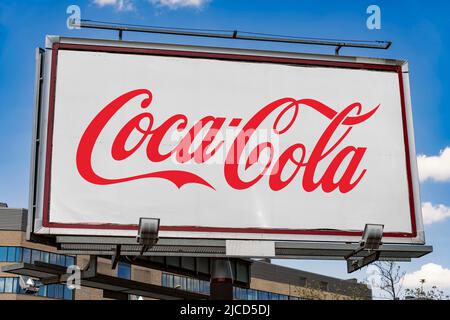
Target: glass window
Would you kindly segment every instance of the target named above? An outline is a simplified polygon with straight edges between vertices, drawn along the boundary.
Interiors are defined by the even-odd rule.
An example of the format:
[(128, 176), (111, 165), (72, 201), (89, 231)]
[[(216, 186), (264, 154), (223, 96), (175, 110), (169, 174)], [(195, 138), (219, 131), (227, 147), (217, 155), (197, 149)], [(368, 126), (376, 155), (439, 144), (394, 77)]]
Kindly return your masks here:
[(240, 288), (238, 287), (234, 287), (233, 290), (233, 295), (234, 299), (240, 299)]
[(5, 247), (0, 247), (0, 262), (5, 262), (7, 257), (7, 248)]
[(186, 281), (187, 281), (186, 288), (187, 291), (191, 291), (192, 293), (193, 289), (193, 279), (191, 278), (187, 278)]
[(73, 294), (72, 296), (73, 291), (70, 289), (69, 289), (67, 285), (63, 285), (63, 298), (66, 300), (72, 300), (73, 298)]
[(234, 299), (240, 299), (240, 288), (238, 287), (234, 287), (233, 290), (233, 295)]
[(7, 257), (6, 261), (9, 262), (15, 262), (16, 260), (16, 247), (8, 247), (7, 250)]
[(64, 295), (64, 289), (65, 285), (61, 284), (57, 284), (57, 293), (56, 295), (58, 299), (63, 299)]
[(53, 253), (50, 253), (50, 257), (49, 262), (51, 264), (57, 264), (57, 255)]
[(59, 289), (60, 285), (58, 284), (54, 284), (53, 287), (54, 287), (54, 291), (53, 298), (59, 298)]
[(38, 295), (42, 297), (46, 297), (47, 295), (47, 286), (42, 286), (39, 288)]
[(197, 279), (193, 279), (193, 292), (200, 292), (200, 287), (199, 280)]
[(257, 300), (257, 292), (255, 290), (251, 289), (249, 289), (248, 292), (248, 300)]
[(55, 298), (56, 291), (55, 293), (55, 291), (56, 287), (55, 289), (55, 284), (51, 284), (47, 286), (47, 297), (51, 298)]
[(66, 256), (66, 266), (70, 266), (75, 265), (75, 258), (71, 256)]
[(268, 300), (268, 292), (264, 291), (259, 291), (258, 294), (258, 300)]
[(174, 276), (170, 274), (166, 275), (168, 276), (168, 287), (169, 287), (173, 288), (174, 286)]
[(249, 300), (250, 298), (249, 299), (251, 289), (246, 289), (244, 293), (243, 294), (242, 300)]
[(41, 261), (47, 263), (49, 263), (49, 258), (50, 254), (47, 252), (41, 252)]
[(178, 276), (174, 276), (174, 280), (173, 287), (177, 289), (179, 289), (181, 286), (181, 278)]
[(33, 263), (37, 261), (40, 261), (41, 252), (38, 250), (32, 250), (31, 264), (32, 263)]
[(65, 266), (65, 256), (63, 255), (58, 255), (57, 260), (57, 264), (61, 266)]
[(5, 278), (4, 291), (6, 293), (12, 293), (13, 291), (13, 282), (14, 278)]
[(17, 278), (13, 278), (13, 291), (14, 293), (18, 293), (20, 292), (19, 279), (20, 278), (15, 277)]
[(31, 261), (31, 250), (27, 248), (24, 248), (23, 251), (23, 257), (22, 261), (25, 263), (30, 263)]
[(5, 282), (5, 278), (0, 278), (0, 293), (3, 293), (4, 291)]
[(14, 261), (18, 262), (22, 262), (22, 255), (23, 249), (21, 247), (17, 247), (16, 250), (16, 260)]
[(182, 290), (186, 290), (187, 288), (187, 278), (185, 277), (181, 277), (181, 285), (180, 289)]
[(118, 266), (118, 277), (124, 279), (131, 279), (131, 265), (126, 263), (119, 263)]
[(235, 288), (236, 290), (234, 298), (240, 300), (242, 300), (242, 288), (236, 287)]
[(243, 282), (245, 283), (249, 281), (248, 267), (246, 263), (238, 262), (237, 262), (235, 275), (237, 281)]
[[(206, 281), (200, 280), (199, 283), (200, 289), (199, 287), (200, 293), (201, 293), (205, 294), (206, 292)], [(192, 282), (192, 286), (193, 288), (193, 284)]]

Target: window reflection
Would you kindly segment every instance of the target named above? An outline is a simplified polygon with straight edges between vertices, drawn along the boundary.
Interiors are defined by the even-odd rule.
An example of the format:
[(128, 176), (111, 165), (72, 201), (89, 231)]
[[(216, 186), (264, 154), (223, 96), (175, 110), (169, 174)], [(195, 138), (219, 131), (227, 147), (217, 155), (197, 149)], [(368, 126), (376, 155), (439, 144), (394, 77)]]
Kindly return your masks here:
[(0, 261), (6, 261), (7, 255), (7, 248), (5, 247), (1, 247), (0, 245)]
[(31, 261), (31, 250), (27, 248), (24, 248), (23, 251), (23, 259), (22, 257), (23, 262), (28, 263), (32, 262)]
[(131, 265), (126, 263), (119, 262), (118, 265), (118, 269), (117, 274), (119, 278), (131, 280)]
[[(61, 255), (44, 251), (26, 248), (9, 246), (0, 246), (0, 262), (16, 262), (33, 263), (37, 261), (60, 265), (61, 266), (69, 266), (75, 264), (75, 258), (71, 256)], [(41, 286), (37, 294), (37, 296), (46, 297), (57, 299), (73, 300), (73, 290), (68, 289), (65, 284), (51, 284), (53, 285)], [(24, 292), (20, 287), (18, 277), (0, 277), (0, 294), (5, 293), (10, 293), (23, 294)]]
[[(210, 291), (210, 282), (189, 277), (175, 275), (166, 273), (162, 273), (161, 282), (163, 287), (177, 288), (177, 289), (209, 295)], [(242, 288), (238, 287), (234, 287), (233, 290), (234, 299), (241, 300), (299, 300), (299, 298), (297, 297), (286, 295), (259, 290)]]
[(15, 262), (16, 260), (16, 247), (8, 247), (7, 250), (7, 257), (6, 261), (9, 262)]
[[(73, 290), (71, 290), (64, 284), (49, 284), (51, 285), (41, 286), (39, 290), (36, 295), (41, 297), (45, 297), (54, 299), (58, 299), (73, 300)], [(0, 277), (0, 294), (5, 293), (9, 293), (22, 294), (26, 293), (21, 288), (19, 284), (19, 278), (15, 277)]]
[(38, 250), (32, 250), (32, 254), (31, 263), (33, 263), (37, 261), (40, 261), (40, 253), (42, 253)]

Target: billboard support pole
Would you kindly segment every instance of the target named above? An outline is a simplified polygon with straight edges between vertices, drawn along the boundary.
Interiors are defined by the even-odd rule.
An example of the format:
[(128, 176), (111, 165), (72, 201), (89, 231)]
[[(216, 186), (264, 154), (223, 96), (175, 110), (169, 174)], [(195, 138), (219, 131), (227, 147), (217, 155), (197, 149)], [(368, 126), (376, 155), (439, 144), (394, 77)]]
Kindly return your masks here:
[(210, 288), (210, 300), (233, 300), (233, 278), (231, 264), (229, 259), (213, 259), (212, 264)]

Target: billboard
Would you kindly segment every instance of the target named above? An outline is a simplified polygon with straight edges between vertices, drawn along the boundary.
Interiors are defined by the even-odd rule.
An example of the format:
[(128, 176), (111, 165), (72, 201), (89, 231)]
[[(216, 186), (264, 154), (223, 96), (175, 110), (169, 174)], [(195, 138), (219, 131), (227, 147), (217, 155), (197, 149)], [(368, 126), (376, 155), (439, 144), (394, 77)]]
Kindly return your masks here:
[(233, 239), (335, 241), (358, 241), (366, 223), (384, 224), (384, 243), (424, 243), (420, 206), (407, 68), (407, 62), (390, 60), (245, 50), (48, 37), (43, 72), (42, 96), (37, 114), (36, 136), (41, 140), (36, 158), (33, 182), (34, 206), (34, 232), (40, 234), (135, 236), (140, 217), (161, 218), (160, 236)]

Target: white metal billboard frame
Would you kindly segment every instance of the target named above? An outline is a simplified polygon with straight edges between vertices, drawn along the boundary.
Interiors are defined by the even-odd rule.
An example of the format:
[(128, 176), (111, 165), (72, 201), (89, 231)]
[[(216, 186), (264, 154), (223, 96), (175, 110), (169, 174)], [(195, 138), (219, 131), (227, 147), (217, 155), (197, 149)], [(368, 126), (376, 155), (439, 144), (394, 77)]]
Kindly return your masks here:
[[(36, 94), (33, 135), (30, 187), (30, 195), (28, 229), (28, 238), (32, 238), (34, 233), (38, 229), (42, 233), (60, 240), (66, 251), (70, 251), (67, 246), (67, 238), (61, 237), (57, 229), (44, 227), (42, 219), (43, 193), (43, 179), (36, 179), (44, 173), (45, 163), (42, 159), (46, 148), (46, 130), (44, 130), (47, 120), (49, 102), (50, 72), (52, 56), (52, 48), (55, 43), (66, 44), (100, 46), (111, 46), (123, 48), (137, 48), (159, 50), (167, 50), (223, 54), (246, 55), (266, 57), (274, 57), (282, 59), (304, 59), (339, 63), (370, 64), (385, 66), (400, 66), (403, 79), (403, 85), (405, 104), (410, 165), (416, 227), (415, 237), (395, 238), (384, 237), (383, 242), (393, 244), (393, 252), (398, 252), (398, 259), (407, 259), (425, 254), (433, 250), (428, 246), (420, 246), (425, 243), (419, 196), (419, 187), (413, 130), (408, 71), (408, 65), (405, 61), (360, 57), (338, 56), (281, 52), (223, 48), (151, 43), (132, 42), (92, 39), (68, 38), (54, 36), (46, 36), (46, 50), (37, 50), (36, 81)], [(335, 250), (336, 245), (350, 245), (345, 253), (336, 255), (342, 258), (349, 254), (354, 245), (349, 243), (341, 244), (349, 239), (338, 235), (319, 236), (309, 235), (297, 243), (298, 254), (289, 255), (289, 258), (337, 258), (331, 254), (326, 253), (328, 249)], [(85, 245), (90, 244), (95, 245), (97, 237), (95, 229), (86, 229), (80, 234), (78, 229), (74, 229), (66, 236), (80, 235)], [(211, 243), (212, 239), (204, 239), (206, 233), (198, 232), (196, 238), (196, 246), (200, 248), (206, 247)], [(191, 234), (185, 234), (178, 232), (172, 235), (166, 232), (167, 241), (173, 236), (180, 238), (179, 246), (185, 240), (193, 240)], [(127, 231), (117, 237), (111, 237), (115, 242), (124, 240), (127, 244), (135, 235)], [(305, 255), (305, 246), (310, 251), (315, 245), (321, 254), (317, 256), (313, 255)], [(224, 240), (228, 238), (226, 233), (218, 233), (216, 238)], [(352, 243), (360, 241), (360, 235), (354, 235)], [(274, 257), (288, 257), (284, 255), (276, 253)], [(194, 250), (189, 255), (196, 255), (200, 253)], [(379, 250), (390, 250), (386, 245)], [(396, 258), (394, 253), (387, 255), (391, 258)], [(83, 251), (74, 248), (74, 252), (79, 253)], [(168, 254), (173, 254), (173, 250), (169, 250)], [(100, 249), (97, 253), (106, 252)], [(410, 252), (405, 256), (402, 252)], [(89, 253), (93, 250), (84, 250)], [(218, 255), (226, 255), (226, 252)]]

